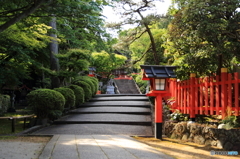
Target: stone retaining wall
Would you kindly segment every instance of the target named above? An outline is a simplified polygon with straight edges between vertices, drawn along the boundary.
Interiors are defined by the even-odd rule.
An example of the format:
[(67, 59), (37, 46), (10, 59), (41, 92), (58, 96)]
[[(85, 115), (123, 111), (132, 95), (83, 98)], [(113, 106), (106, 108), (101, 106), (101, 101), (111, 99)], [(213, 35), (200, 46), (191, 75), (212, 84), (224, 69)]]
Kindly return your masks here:
[(227, 151), (240, 151), (240, 129), (232, 129), (228, 130), (224, 129), (217, 129), (217, 126), (202, 125), (197, 123), (188, 123), (186, 122), (174, 123), (170, 121), (166, 121), (164, 124), (164, 130), (163, 130), (166, 136), (170, 138), (177, 139), (185, 141), (192, 142), (203, 145), (207, 145), (216, 146), (223, 149)]

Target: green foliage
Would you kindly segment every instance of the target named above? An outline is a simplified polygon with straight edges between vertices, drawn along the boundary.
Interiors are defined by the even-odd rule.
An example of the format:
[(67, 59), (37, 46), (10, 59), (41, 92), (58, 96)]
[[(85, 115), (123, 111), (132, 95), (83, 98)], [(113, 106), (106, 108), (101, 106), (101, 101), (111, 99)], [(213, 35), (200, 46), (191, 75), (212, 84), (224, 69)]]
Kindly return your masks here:
[(116, 69), (120, 67), (124, 64), (127, 59), (125, 56), (120, 55), (112, 53), (108, 53), (104, 51), (100, 51), (102, 52), (93, 52), (92, 54), (93, 60), (91, 64), (91, 66), (97, 67), (96, 68), (96, 73), (100, 75), (105, 75), (109, 76), (111, 73), (111, 71)]
[(76, 83), (78, 81), (83, 81), (89, 84), (91, 88), (92, 94), (92, 96), (94, 96), (98, 90), (98, 80), (96, 78), (88, 76), (80, 76), (75, 79)]
[(225, 124), (224, 127), (224, 128), (228, 129), (235, 128), (239, 128), (240, 126), (240, 122), (238, 120), (237, 116), (228, 116), (223, 120), (222, 119), (222, 123)]
[(30, 19), (24, 23), (19, 23), (18, 25), (14, 25), (9, 28), (5, 31), (1, 33), (0, 40), (1, 45), (0, 48), (0, 85), (16, 86), (17, 84), (21, 83), (22, 79), (30, 79), (30, 72), (33, 67), (36, 73), (40, 69), (41, 65), (45, 63), (45, 59), (49, 56), (46, 54), (39, 51), (48, 45), (48, 41), (49, 43), (50, 38), (46, 35), (49, 27), (43, 24), (35, 24), (39, 21)]
[(71, 85), (67, 87), (71, 89), (74, 91), (75, 99), (76, 99), (75, 102), (75, 107), (81, 107), (79, 106), (85, 102), (84, 98), (85, 100), (85, 96), (83, 88), (79, 86), (75, 85)]
[(77, 85), (83, 88), (85, 97), (85, 101), (89, 101), (92, 97), (93, 92), (92, 91), (90, 86), (87, 82), (81, 81), (80, 80), (78, 81), (73, 82), (74, 85)]
[(74, 77), (78, 76), (78, 73), (84, 70), (88, 70), (89, 62), (87, 62), (91, 60), (91, 57), (88, 50), (75, 49), (71, 49), (66, 52), (67, 53), (62, 54), (58, 54), (57, 56), (59, 60), (60, 66), (60, 70), (57, 75), (59, 78), (62, 86), (63, 85), (65, 84), (63, 83), (67, 81), (65, 80), (72, 78), (70, 77)]
[(187, 116), (186, 116), (181, 113), (180, 112), (179, 110), (175, 110), (171, 115), (170, 113), (170, 119), (178, 122), (181, 121), (187, 121), (188, 120)]
[(10, 96), (8, 95), (4, 95), (0, 94), (0, 115), (1, 115), (6, 112), (7, 112), (8, 108), (10, 107)]
[(148, 84), (148, 81), (144, 80), (142, 80), (142, 75), (140, 74), (136, 75), (133, 76), (133, 77), (141, 92), (141, 93), (145, 94), (146, 92), (146, 88)]
[(200, 76), (213, 74), (220, 70), (221, 67), (225, 67), (231, 69), (231, 66), (234, 64), (232, 60), (234, 58), (239, 59), (240, 44), (239, 41), (239, 29), (240, 14), (238, 10), (239, 6), (239, 0), (224, 0), (216, 1), (190, 0), (185, 1), (181, 0), (176, 0), (177, 8), (173, 8), (173, 19), (169, 27), (169, 35), (168, 48), (169, 54), (172, 58), (173, 64), (179, 66), (177, 72), (179, 78), (184, 79), (185, 74), (190, 72), (198, 73)]
[(63, 111), (65, 103), (65, 99), (63, 95), (59, 92), (49, 89), (39, 89), (37, 90), (31, 91), (27, 96), (28, 105), (34, 112), (38, 117), (39, 118), (46, 118), (54, 114), (54, 112), (58, 113)]
[(60, 88), (56, 88), (53, 90), (60, 92), (64, 97), (66, 102), (65, 103), (64, 108), (68, 108), (66, 109), (73, 108), (75, 105), (75, 98), (74, 91), (69, 88), (63, 87), (58, 87)]
[[(89, 63), (87, 61), (90, 56), (86, 59), (81, 57), (78, 60), (72, 52), (75, 57), (70, 57), (69, 53), (73, 50), (68, 51), (69, 49), (78, 48), (87, 55), (90, 52), (85, 50), (99, 50), (110, 49), (105, 46), (103, 38), (107, 36), (103, 26), (103, 20), (101, 16), (101, 10), (103, 6), (108, 4), (105, 0), (91, 1), (86, 0), (80, 1), (74, 1), (64, 0), (56, 1), (32, 0), (26, 1), (20, 0), (16, 2), (4, 0), (0, 2), (1, 8), (0, 13), (0, 44), (0, 86), (7, 85), (12, 85), (14, 86), (21, 83), (25, 79), (31, 79), (35, 77), (42, 80), (42, 76), (48, 77), (53, 76), (61, 78), (62, 85), (70, 81), (69, 77), (74, 77), (79, 70), (81, 71), (87, 68)], [(59, 49), (63, 54), (67, 52), (68, 57), (64, 57), (60, 61), (62, 70), (58, 73), (50, 70), (49, 59), (49, 50), (48, 45), (51, 39), (48, 33), (55, 33), (58, 38)], [(53, 16), (51, 15), (55, 15), (57, 22), (57, 30), (52, 30), (48, 25)], [(10, 21), (14, 18), (20, 18), (15, 21), (13, 21), (8, 28), (1, 33), (3, 24)], [(36, 2), (40, 4), (33, 13), (29, 14), (27, 12), (32, 6), (36, 6)], [(26, 13), (24, 18), (19, 17), (22, 13)]]
[(94, 90), (93, 95), (94, 97), (97, 92), (99, 88), (99, 83), (98, 79), (94, 77), (88, 77), (90, 76), (86, 77), (90, 79), (88, 80), (91, 80), (94, 85)]

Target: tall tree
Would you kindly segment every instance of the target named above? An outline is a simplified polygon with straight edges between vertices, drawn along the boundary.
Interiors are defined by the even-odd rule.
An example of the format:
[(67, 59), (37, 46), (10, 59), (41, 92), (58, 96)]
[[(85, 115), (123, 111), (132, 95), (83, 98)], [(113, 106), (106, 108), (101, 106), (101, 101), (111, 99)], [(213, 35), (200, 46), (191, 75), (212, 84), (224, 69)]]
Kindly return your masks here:
[(173, 20), (169, 28), (169, 32), (172, 49), (175, 53), (176, 62), (183, 67), (182, 71), (187, 70), (197, 72), (201, 75), (212, 73), (219, 71), (221, 67), (226, 67), (231, 69), (231, 62), (235, 56), (239, 61), (239, 53), (240, 49), (239, 36), (238, 27), (239, 29), (240, 14), (238, 10), (240, 6), (239, 0), (215, 0), (211, 1), (199, 0), (176, 0), (177, 8), (171, 11), (174, 15)]
[[(56, 17), (53, 16), (51, 21), (50, 21), (49, 25), (50, 27), (51, 25), (52, 31), (50, 34), (51, 39), (50, 48), (50, 69), (53, 71), (58, 72), (60, 68), (59, 61), (57, 57), (56, 56), (58, 53), (58, 44), (57, 37), (56, 33), (53, 33), (57, 31)], [(54, 88), (58, 88), (60, 85), (60, 81), (58, 77), (56, 76), (52, 76), (51, 79), (51, 87)]]
[(108, 53), (104, 51), (100, 51), (102, 52), (93, 52), (92, 54), (93, 60), (91, 62), (91, 66), (97, 67), (96, 68), (96, 73), (103, 76), (103, 75), (107, 76), (108, 79), (112, 72), (112, 71), (119, 68), (124, 65), (127, 58), (124, 56), (113, 53)]
[(17, 24), (13, 25), (5, 31), (1, 33), (0, 40), (1, 45), (0, 48), (0, 85), (1, 87), (6, 85), (15, 86), (21, 83), (23, 79), (30, 79), (30, 74), (31, 68), (35, 68), (35, 72), (39, 72), (37, 71), (40, 70), (41, 64), (45, 64), (49, 61), (45, 59), (49, 58), (47, 52), (42, 50), (48, 46), (50, 39), (47, 33), (50, 28), (49, 26), (39, 23), (35, 23), (39, 20), (35, 19), (29, 19), (23, 23), (21, 22)]
[[(30, 71), (34, 71), (35, 73), (42, 74), (41, 68), (50, 68), (49, 57), (49, 47), (46, 46), (50, 41), (49, 34), (46, 33), (50, 28), (46, 26), (51, 19), (53, 15), (57, 18), (58, 30), (52, 32), (57, 34), (60, 49), (67, 50), (70, 48), (82, 48), (94, 50), (94, 47), (101, 45), (102, 38), (105, 33), (102, 28), (103, 24), (103, 21), (100, 14), (102, 6), (109, 4), (104, 0), (93, 1), (89, 0), (63, 0), (59, 1), (53, 0), (48, 0), (42, 1), (41, 6), (40, 4), (40, 0), (31, 0), (27, 1), (23, 0), (11, 0), (13, 1), (2, 0), (0, 3), (0, 26), (4, 26), (5, 23), (11, 24), (4, 28), (0, 35), (1, 46), (0, 47), (0, 61), (2, 66), (0, 83), (4, 85), (6, 82), (15, 85), (21, 82), (21, 78), (26, 78), (30, 76)], [(22, 13), (27, 12), (31, 7), (36, 5), (38, 1), (40, 6), (38, 6), (34, 11), (25, 15), (25, 17), (9, 23), (14, 17), (18, 17)], [(77, 36), (73, 34), (67, 34), (69, 30), (74, 30)], [(21, 63), (23, 67), (18, 67)], [(70, 26), (68, 30), (65, 27)], [(9, 82), (15, 79), (15, 82)], [(67, 43), (70, 44), (66, 47), (65, 47)], [(89, 43), (88, 40), (92, 40)]]
[(160, 59), (158, 56), (156, 44), (151, 30), (150, 25), (156, 22), (156, 21), (161, 16), (157, 15), (153, 15), (144, 16), (144, 12), (147, 10), (150, 10), (154, 8), (154, 3), (152, 3), (158, 0), (144, 0), (136, 2), (137, 1), (127, 0), (122, 0), (118, 2), (118, 6), (121, 13), (120, 14), (122, 15), (123, 21), (118, 24), (116, 24), (112, 25), (112, 27), (121, 25), (130, 24), (135, 24), (137, 27), (133, 30), (132, 31), (130, 37), (128, 38), (129, 42), (130, 43), (131, 43), (140, 37), (146, 32), (148, 34), (151, 44), (151, 49), (154, 59), (153, 57), (155, 64), (159, 65)]
[(2, 0), (0, 3), (1, 8), (0, 17), (5, 17), (6, 21), (1, 25), (0, 26), (0, 32), (2, 32), (12, 25), (27, 17), (31, 14), (33, 13), (43, 5), (46, 0), (37, 0), (23, 1), (25, 0), (14, 1)]

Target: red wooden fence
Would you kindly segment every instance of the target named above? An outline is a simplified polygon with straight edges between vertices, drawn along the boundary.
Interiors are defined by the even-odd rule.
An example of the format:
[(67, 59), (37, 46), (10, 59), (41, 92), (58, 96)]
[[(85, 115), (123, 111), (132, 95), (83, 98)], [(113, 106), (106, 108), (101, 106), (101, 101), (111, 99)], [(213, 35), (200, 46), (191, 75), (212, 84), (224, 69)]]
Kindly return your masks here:
[(168, 97), (172, 103), (172, 109), (178, 109), (181, 113), (190, 115), (190, 118), (195, 118), (195, 114), (216, 115), (222, 115), (222, 120), (228, 115), (233, 115), (238, 116), (240, 113), (240, 105), (239, 107), (240, 101), (240, 84), (239, 73), (227, 73), (227, 69), (223, 68), (221, 71), (221, 75), (219, 76), (200, 78), (195, 78), (195, 74), (191, 74), (190, 79), (185, 81), (169, 80), (168, 87), (172, 97)]

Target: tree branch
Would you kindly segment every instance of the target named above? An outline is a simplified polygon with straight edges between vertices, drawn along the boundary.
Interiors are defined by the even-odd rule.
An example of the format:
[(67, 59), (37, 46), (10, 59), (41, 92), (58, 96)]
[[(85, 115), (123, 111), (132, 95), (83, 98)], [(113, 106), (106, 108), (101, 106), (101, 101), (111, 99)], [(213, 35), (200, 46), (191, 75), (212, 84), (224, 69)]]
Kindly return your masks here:
[(28, 16), (38, 9), (45, 1), (46, 0), (36, 0), (34, 4), (28, 9), (22, 12), (21, 14), (17, 15), (13, 18), (8, 21), (2, 25), (0, 27), (0, 32), (2, 32), (12, 25), (18, 22), (24, 18)]

